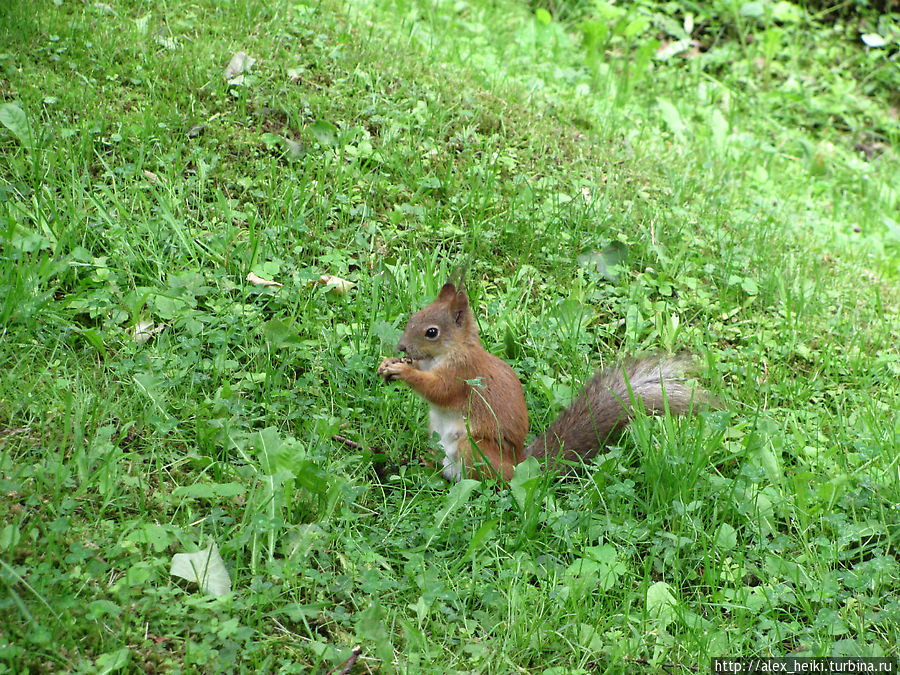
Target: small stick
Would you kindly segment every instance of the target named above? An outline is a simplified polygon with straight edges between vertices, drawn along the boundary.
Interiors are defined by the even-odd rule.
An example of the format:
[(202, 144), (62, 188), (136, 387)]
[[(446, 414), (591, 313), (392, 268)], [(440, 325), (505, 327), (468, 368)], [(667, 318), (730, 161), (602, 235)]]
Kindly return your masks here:
[(364, 447), (359, 443), (346, 438), (340, 435), (336, 434), (332, 436), (332, 440), (343, 444), (354, 449), (360, 450)]
[[(326, 675), (347, 675), (355, 664), (359, 657), (362, 650), (361, 646), (357, 645), (352, 648), (350, 657), (349, 657), (342, 663), (327, 671)], [(337, 671), (339, 667), (341, 671)]]
[[(388, 471), (392, 468), (399, 470), (399, 467), (410, 463), (409, 460), (402, 460), (395, 463), (373, 463), (373, 468), (380, 481), (384, 481)], [(355, 450), (365, 450), (363, 445), (338, 434), (334, 434), (331, 440), (345, 445)], [(385, 454), (380, 448), (369, 448), (373, 454)]]

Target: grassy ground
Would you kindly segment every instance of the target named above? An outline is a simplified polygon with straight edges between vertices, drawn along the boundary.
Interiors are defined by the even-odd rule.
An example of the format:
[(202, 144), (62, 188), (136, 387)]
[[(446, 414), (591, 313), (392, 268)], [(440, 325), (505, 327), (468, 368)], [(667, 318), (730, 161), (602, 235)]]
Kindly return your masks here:
[[(866, 49), (855, 25), (749, 11), (691, 17), (670, 3), (568, 24), (513, 2), (221, 3), (7, 3), (0, 11), (0, 90), (7, 105), (0, 110), (0, 488), (0, 670), (7, 672), (219, 671), (326, 672), (363, 646), (353, 672), (688, 672), (707, 669), (709, 656), (896, 655), (900, 637), (900, 417), (899, 246), (895, 46)], [(512, 489), (447, 484), (413, 460), (428, 450), (423, 405), (407, 390), (378, 383), (373, 370), (395, 343), (406, 315), (430, 299), (453, 267), (470, 264), (469, 284), (486, 346), (512, 363), (525, 385), (534, 430), (542, 428), (596, 366), (642, 350), (694, 351), (722, 408), (687, 421), (644, 420), (574, 479), (521, 475)], [(170, 573), (171, 556), (212, 543), (220, 548), (234, 591), (214, 598)], [(257, 61), (238, 80), (226, 81), (222, 71), (239, 49)], [(343, 295), (318, 282), (324, 273), (356, 284)], [(282, 287), (251, 283), (249, 272)], [(678, 44), (679, 29), (698, 41)]]

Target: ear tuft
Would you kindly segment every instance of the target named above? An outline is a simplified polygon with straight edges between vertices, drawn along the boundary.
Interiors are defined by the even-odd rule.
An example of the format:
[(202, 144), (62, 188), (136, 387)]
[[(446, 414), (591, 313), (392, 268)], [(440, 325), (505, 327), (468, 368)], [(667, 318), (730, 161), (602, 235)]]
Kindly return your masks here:
[(449, 282), (444, 284), (438, 296), (438, 300), (447, 301), (451, 301), (457, 294), (457, 288), (451, 283)]

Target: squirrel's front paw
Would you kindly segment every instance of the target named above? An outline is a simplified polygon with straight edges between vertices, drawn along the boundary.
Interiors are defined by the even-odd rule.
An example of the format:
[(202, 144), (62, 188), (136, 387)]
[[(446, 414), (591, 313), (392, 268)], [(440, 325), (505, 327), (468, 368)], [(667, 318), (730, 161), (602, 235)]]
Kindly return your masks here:
[(377, 374), (387, 382), (389, 382), (398, 377), (400, 377), (403, 372), (410, 367), (407, 359), (392, 357), (384, 359), (377, 370)]

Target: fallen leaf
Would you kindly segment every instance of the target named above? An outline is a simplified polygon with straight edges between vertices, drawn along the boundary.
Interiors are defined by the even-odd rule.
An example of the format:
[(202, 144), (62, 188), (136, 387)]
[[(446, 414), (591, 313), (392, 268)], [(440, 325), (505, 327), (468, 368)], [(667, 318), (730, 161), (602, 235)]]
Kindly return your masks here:
[(252, 272), (247, 274), (246, 280), (255, 285), (259, 285), (269, 287), (273, 287), (280, 288), (284, 286), (281, 283), (271, 280), (264, 279)]
[(288, 138), (284, 138), (284, 142), (287, 147), (287, 155), (289, 159), (301, 159), (304, 155), (304, 148), (302, 142), (293, 140)]
[(686, 52), (692, 45), (692, 41), (688, 39), (681, 39), (683, 40), (671, 41), (667, 41), (658, 48), (656, 52), (656, 59), (663, 61), (667, 61), (677, 55)]
[(137, 32), (141, 35), (147, 35), (149, 28), (149, 23), (151, 18), (151, 14), (149, 13), (135, 20), (135, 28)]
[(229, 574), (216, 544), (212, 541), (206, 549), (193, 553), (180, 553), (173, 556), (170, 570), (170, 574), (198, 584), (203, 593), (218, 597), (231, 592), (231, 582)]
[(243, 51), (239, 51), (234, 54), (224, 72), (224, 78), (230, 82), (250, 69), (255, 62), (255, 60)]
[(118, 15), (116, 12), (109, 4), (100, 2), (94, 2), (93, 7), (101, 11), (112, 15), (118, 17)]
[(161, 324), (157, 326), (150, 320), (141, 320), (136, 323), (132, 330), (132, 339), (138, 344), (144, 344), (149, 341), (152, 337), (160, 333), (164, 328), (166, 324)]
[(628, 248), (623, 242), (615, 241), (605, 249), (589, 252), (578, 256), (577, 261), (580, 266), (594, 269), (605, 278), (611, 281), (616, 281), (621, 273), (621, 269), (627, 260)]
[(581, 195), (583, 200), (585, 204), (590, 205), (593, 199), (591, 191), (589, 187), (586, 186), (581, 188)]
[(172, 50), (177, 49), (178, 45), (176, 40), (170, 37), (159, 35), (155, 37), (155, 42), (159, 45), (165, 49)]
[(884, 37), (876, 33), (868, 33), (862, 35), (861, 38), (865, 45), (871, 48), (877, 48), (884, 47), (887, 43)]
[(161, 178), (156, 174), (148, 170), (142, 170), (145, 176), (152, 184), (157, 184), (161, 182), (165, 182), (165, 178)]
[(328, 290), (338, 295), (344, 295), (355, 286), (355, 283), (349, 281), (332, 275), (325, 274), (320, 277), (318, 283), (329, 287)]

